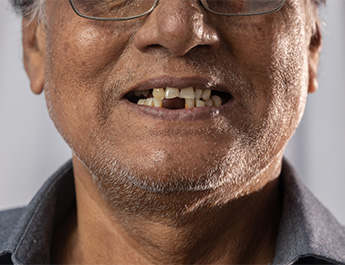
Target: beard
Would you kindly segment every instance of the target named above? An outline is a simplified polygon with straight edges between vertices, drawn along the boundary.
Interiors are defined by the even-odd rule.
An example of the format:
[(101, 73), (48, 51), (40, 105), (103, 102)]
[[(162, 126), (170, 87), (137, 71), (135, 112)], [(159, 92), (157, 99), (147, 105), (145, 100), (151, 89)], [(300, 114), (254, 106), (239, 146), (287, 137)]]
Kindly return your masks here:
[[(92, 175), (94, 182), (107, 205), (112, 209), (119, 209), (123, 212), (129, 214), (162, 217), (162, 214), (180, 224), (193, 204), (199, 207), (207, 205), (224, 204), (231, 200), (247, 195), (251, 187), (267, 180), (262, 179), (266, 169), (270, 167), (272, 162), (280, 161), (287, 140), (277, 139), (273, 140), (272, 136), (282, 137), (281, 127), (271, 122), (269, 131), (265, 126), (265, 135), (257, 134), (257, 129), (252, 128), (257, 138), (251, 135), (246, 138), (234, 128), (228, 125), (227, 132), (232, 131), (237, 137), (230, 145), (216, 152), (205, 160), (202, 167), (189, 166), (177, 159), (167, 167), (155, 167), (144, 170), (136, 163), (124, 163), (120, 153), (109, 152), (109, 149), (104, 149), (87, 157), (77, 153), (75, 154)], [(159, 150), (153, 150), (149, 159), (156, 160), (165, 160), (167, 151)], [(112, 143), (105, 143), (101, 137), (96, 137), (101, 142), (96, 146), (108, 146)], [(278, 177), (274, 174), (271, 179)], [(183, 157), (184, 162), (189, 160)]]

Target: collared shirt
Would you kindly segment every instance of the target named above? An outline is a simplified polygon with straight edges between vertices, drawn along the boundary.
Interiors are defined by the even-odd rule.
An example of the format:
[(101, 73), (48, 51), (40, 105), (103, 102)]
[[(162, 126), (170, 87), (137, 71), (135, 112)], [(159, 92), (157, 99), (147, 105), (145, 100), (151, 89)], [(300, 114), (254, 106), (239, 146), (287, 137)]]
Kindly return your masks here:
[[(283, 184), (283, 206), (276, 246), (276, 251), (273, 264), (345, 264), (345, 229), (334, 218), (317, 200), (307, 189), (297, 177), (292, 168), (284, 161), (280, 178)], [(54, 231), (70, 211), (75, 210), (75, 194), (72, 163), (68, 162), (44, 184), (37, 194), (27, 207), (0, 212), (0, 264), (51, 264), (50, 249)]]

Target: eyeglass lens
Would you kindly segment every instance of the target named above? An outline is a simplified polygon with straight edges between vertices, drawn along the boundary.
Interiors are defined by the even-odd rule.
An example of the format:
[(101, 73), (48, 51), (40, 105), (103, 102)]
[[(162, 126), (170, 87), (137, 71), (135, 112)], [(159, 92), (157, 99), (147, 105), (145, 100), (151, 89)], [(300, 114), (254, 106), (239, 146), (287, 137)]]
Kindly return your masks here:
[[(81, 15), (98, 18), (121, 18), (138, 16), (150, 10), (155, 4), (156, 0), (72, 0), (74, 7)], [(213, 12), (225, 15), (232, 15), (255, 14), (265, 13), (273, 11), (279, 8), (283, 4), (284, 0), (202, 0), (203, 5), (208, 9)], [(179, 0), (182, 1), (191, 1), (189, 0)]]
[(260, 14), (270, 12), (275, 10), (281, 6), (284, 1), (282, 0), (209, 0), (204, 2), (205, 6), (211, 10), (217, 13), (226, 15), (229, 14), (233, 15), (254, 14)]

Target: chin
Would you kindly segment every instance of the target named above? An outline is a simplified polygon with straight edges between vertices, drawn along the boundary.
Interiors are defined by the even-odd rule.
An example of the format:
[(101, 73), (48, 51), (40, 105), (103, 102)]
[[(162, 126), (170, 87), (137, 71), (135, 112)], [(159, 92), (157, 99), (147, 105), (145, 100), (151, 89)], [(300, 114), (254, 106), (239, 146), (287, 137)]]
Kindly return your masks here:
[[(118, 153), (100, 152), (88, 159), (84, 157), (78, 157), (81, 159), (92, 174), (97, 186), (102, 188), (103, 192), (106, 191), (117, 190), (118, 187), (125, 187), (129, 189), (137, 189), (148, 192), (155, 193), (170, 193), (188, 191), (201, 191), (214, 190), (225, 186), (230, 187), (235, 197), (257, 180), (255, 176), (264, 166), (260, 160), (248, 159), (250, 152), (244, 152), (243, 148), (239, 147), (225, 148), (213, 150), (198, 149), (188, 153), (180, 150), (165, 148), (135, 153), (138, 155)], [(124, 158), (130, 157), (129, 161)]]

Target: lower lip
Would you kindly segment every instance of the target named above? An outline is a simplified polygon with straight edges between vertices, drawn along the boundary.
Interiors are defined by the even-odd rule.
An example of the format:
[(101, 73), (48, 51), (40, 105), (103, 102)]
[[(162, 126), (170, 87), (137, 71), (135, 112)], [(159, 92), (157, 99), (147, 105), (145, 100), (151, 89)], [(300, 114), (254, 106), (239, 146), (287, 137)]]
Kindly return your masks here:
[(125, 99), (123, 101), (127, 108), (131, 108), (133, 112), (136, 112), (140, 115), (144, 114), (145, 115), (155, 119), (166, 120), (183, 120), (188, 121), (209, 119), (219, 115), (228, 111), (232, 108), (234, 99), (233, 98), (221, 106), (217, 107), (196, 107), (189, 109), (169, 109), (153, 107), (143, 105), (139, 105), (131, 102)]

